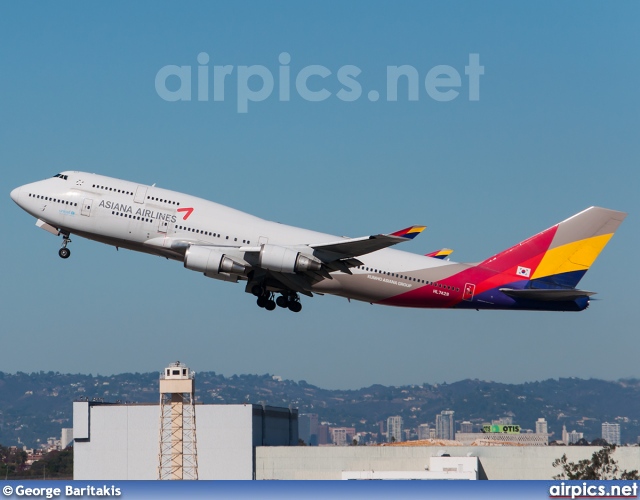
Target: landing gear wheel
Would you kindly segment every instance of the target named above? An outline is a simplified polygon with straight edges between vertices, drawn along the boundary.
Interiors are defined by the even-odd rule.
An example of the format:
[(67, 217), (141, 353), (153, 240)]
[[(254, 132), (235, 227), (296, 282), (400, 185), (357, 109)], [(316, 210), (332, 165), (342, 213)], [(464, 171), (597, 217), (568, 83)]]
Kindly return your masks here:
[(264, 308), (266, 307), (268, 301), (269, 301), (268, 297), (264, 296), (259, 296), (256, 302), (259, 307)]
[(251, 290), (252, 294), (257, 297), (259, 297), (265, 294), (265, 291), (263, 287), (259, 285), (254, 285)]
[(63, 232), (63, 238), (61, 247), (59, 251), (59, 256), (64, 259), (67, 259), (70, 255), (70, 251), (67, 247), (68, 243), (72, 242), (71, 241), (69, 233)]
[(287, 308), (288, 306), (288, 302), (287, 297), (286, 297), (282, 295), (276, 299), (276, 305), (282, 308)]
[(264, 306), (266, 310), (271, 311), (272, 311), (276, 308), (276, 304), (275, 301), (271, 300), (267, 300), (266, 305)]
[(301, 311), (302, 307), (302, 305), (301, 303), (296, 301), (291, 301), (293, 302), (289, 302), (288, 306), (289, 310), (296, 313)]

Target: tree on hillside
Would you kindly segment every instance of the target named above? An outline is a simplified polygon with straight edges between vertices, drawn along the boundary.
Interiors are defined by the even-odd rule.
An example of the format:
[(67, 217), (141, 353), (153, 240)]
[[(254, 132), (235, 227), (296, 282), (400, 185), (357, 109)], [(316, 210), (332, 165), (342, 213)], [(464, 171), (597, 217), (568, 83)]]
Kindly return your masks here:
[(593, 453), (591, 459), (584, 459), (576, 463), (568, 461), (566, 454), (552, 463), (553, 467), (561, 467), (562, 473), (553, 477), (556, 480), (608, 480), (612, 479), (633, 480), (640, 479), (640, 476), (637, 470), (628, 471), (626, 470), (621, 471), (612, 456), (616, 448), (616, 445), (606, 445), (600, 450)]
[(41, 477), (47, 478), (52, 477), (73, 477), (73, 447), (70, 446), (61, 451), (52, 451), (48, 453), (40, 460), (34, 462), (26, 475), (28, 475), (40, 478)]
[(5, 447), (0, 444), (0, 479), (4, 479), (16, 474), (24, 470), (27, 458), (27, 454), (22, 450), (17, 449), (17, 447)]

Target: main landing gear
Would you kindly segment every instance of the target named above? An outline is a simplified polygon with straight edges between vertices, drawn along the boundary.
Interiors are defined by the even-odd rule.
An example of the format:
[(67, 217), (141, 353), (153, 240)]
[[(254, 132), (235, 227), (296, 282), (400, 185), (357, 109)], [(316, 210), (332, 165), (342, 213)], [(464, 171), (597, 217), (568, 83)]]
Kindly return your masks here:
[(274, 302), (274, 294), (263, 287), (259, 285), (254, 285), (251, 291), (253, 295), (257, 297), (257, 305), (262, 308), (271, 311), (275, 309), (276, 305), (282, 308), (287, 308), (293, 312), (300, 312), (302, 308), (302, 304), (300, 303), (298, 293), (281, 294)]
[(71, 239), (69, 238), (69, 234), (63, 234), (63, 241), (58, 253), (61, 258), (66, 259), (70, 256), (71, 252), (70, 251), (67, 247), (67, 244), (71, 242)]

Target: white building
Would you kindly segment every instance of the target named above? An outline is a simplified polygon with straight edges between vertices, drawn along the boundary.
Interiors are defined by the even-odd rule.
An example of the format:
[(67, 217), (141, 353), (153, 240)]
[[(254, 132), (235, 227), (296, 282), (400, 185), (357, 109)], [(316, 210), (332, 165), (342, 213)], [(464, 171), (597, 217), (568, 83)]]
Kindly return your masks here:
[(536, 434), (548, 434), (548, 428), (547, 421), (543, 418), (539, 418), (536, 422)]
[(331, 439), (332, 443), (337, 446), (344, 446), (351, 445), (354, 438), (356, 434), (355, 428), (349, 427), (330, 427), (329, 432)]
[(402, 416), (392, 416), (387, 419), (387, 442), (399, 442), (404, 441), (404, 424)]
[(426, 424), (420, 424), (418, 427), (417, 432), (418, 436), (418, 440), (425, 440), (430, 438), (430, 428), (429, 424), (424, 423)]
[[(439, 471), (452, 473), (449, 477), (453, 479), (459, 465), (463, 464), (462, 472), (470, 470), (458, 459), (478, 458), (478, 479), (503, 480), (550, 480), (560, 472), (552, 465), (554, 460), (566, 453), (568, 461), (573, 462), (591, 458), (592, 454), (602, 447), (586, 446), (556, 447), (552, 446), (453, 446), (439, 444), (435, 446), (405, 446), (397, 445), (338, 447), (309, 447), (305, 446), (285, 447), (256, 447), (256, 479), (277, 480), (337, 480), (345, 478), (345, 473), (349, 473), (352, 479), (366, 478), (369, 473), (387, 472), (386, 478), (435, 479), (433, 475), (424, 473)], [(620, 447), (615, 450), (614, 457), (621, 469), (631, 470), (640, 469), (640, 455), (637, 447)], [(437, 458), (451, 458), (448, 463), (434, 464)]]
[(473, 433), (473, 425), (474, 424), (469, 421), (464, 421), (460, 423), (460, 432), (463, 433)]
[(61, 449), (64, 449), (71, 444), (72, 444), (73, 438), (73, 429), (71, 428), (63, 428), (61, 434), (61, 438), (60, 445)]
[(454, 415), (454, 411), (448, 410), (444, 410), (438, 415), (436, 415), (436, 439), (454, 440), (455, 438)]
[(345, 480), (456, 480), (477, 480), (479, 467), (477, 457), (468, 457), (434, 456), (429, 458), (429, 465), (423, 470), (368, 470), (342, 471), (342, 479)]
[[(73, 402), (74, 480), (154, 480), (158, 478), (159, 456), (160, 406), (156, 404), (121, 404)], [(254, 451), (256, 446), (292, 446), (298, 443), (297, 410), (248, 404), (228, 405), (210, 405), (196, 404), (198, 479), (252, 479), (254, 475)]]
[(583, 433), (578, 432), (574, 430), (572, 432), (568, 433), (568, 444), (576, 444), (579, 440), (583, 439)]
[(566, 445), (570, 444), (569, 443), (568, 439), (568, 432), (566, 428), (566, 425), (563, 425), (562, 432), (562, 442)]
[(620, 430), (620, 424), (615, 423), (611, 423), (603, 422), (602, 425), (602, 438), (610, 444), (621, 445)]

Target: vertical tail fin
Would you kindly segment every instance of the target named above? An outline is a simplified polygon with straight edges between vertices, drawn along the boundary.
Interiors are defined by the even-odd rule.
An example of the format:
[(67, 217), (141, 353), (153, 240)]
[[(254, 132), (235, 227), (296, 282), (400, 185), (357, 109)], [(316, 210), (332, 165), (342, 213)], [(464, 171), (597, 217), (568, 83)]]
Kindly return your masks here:
[(504, 282), (526, 281), (524, 288), (574, 288), (585, 274), (626, 216), (626, 213), (598, 207), (591, 207), (516, 245), (485, 260), (478, 266), (504, 275)]

